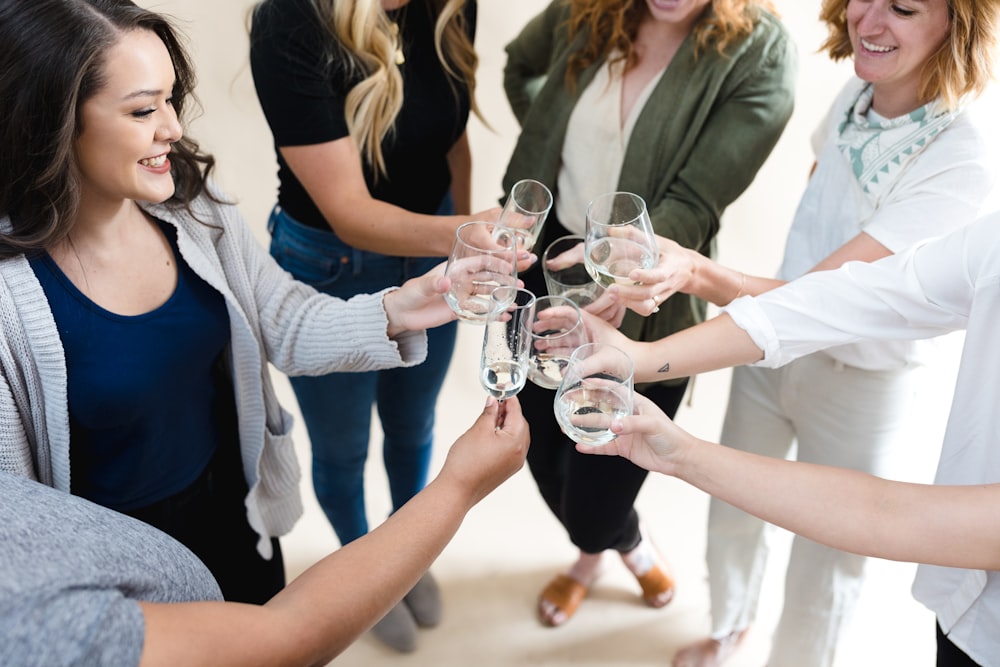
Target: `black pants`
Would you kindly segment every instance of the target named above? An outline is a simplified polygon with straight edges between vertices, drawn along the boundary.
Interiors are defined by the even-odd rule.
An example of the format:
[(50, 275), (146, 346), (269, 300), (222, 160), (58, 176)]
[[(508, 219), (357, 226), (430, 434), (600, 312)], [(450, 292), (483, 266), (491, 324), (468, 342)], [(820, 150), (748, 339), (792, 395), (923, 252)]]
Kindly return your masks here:
[(936, 625), (937, 641), (937, 667), (980, 667), (979, 663), (975, 662), (964, 652), (952, 643), (943, 632), (940, 625)]
[(248, 523), (244, 502), (248, 489), (243, 473), (237, 444), (232, 441), (220, 444), (217, 452), (200, 477), (181, 492), (143, 508), (125, 512), (167, 533), (185, 545), (202, 560), (215, 577), (226, 600), (262, 604), (283, 588), (285, 581), (283, 561), (278, 540), (272, 537), (273, 557), (267, 561), (259, 555), (256, 548), (258, 536)]
[[(531, 443), (527, 457), (529, 468), (543, 498), (549, 508), (566, 529), (572, 543), (582, 551), (595, 554), (611, 548), (623, 552), (633, 549), (640, 541), (638, 514), (634, 508), (634, 503), (648, 472), (624, 458), (588, 455), (576, 452), (574, 443), (561, 432), (553, 411), (554, 390), (544, 389), (528, 382), (518, 397), (531, 432)], [(680, 406), (686, 387), (686, 382), (678, 385), (653, 385), (641, 391), (672, 418)], [(552, 240), (570, 233), (550, 216), (535, 250), (539, 256)], [(520, 276), (528, 289), (539, 297), (547, 293), (541, 269), (537, 265)]]

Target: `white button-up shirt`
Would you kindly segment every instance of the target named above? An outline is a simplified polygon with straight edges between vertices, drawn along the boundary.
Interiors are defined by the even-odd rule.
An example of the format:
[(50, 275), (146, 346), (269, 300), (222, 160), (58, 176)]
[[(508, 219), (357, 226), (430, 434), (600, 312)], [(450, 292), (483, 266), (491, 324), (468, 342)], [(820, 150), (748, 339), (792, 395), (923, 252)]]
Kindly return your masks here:
[[(956, 387), (935, 482), (944, 485), (1000, 484), (1000, 268), (1000, 213), (992, 214), (959, 231), (875, 263), (849, 262), (836, 271), (813, 273), (758, 297), (739, 298), (725, 309), (766, 353), (761, 365), (774, 368), (813, 351), (868, 338), (889, 339), (922, 339), (961, 329), (967, 330)], [(934, 612), (948, 637), (974, 660), (987, 667), (1000, 667), (1000, 572), (921, 565), (913, 587), (914, 596)], [(983, 525), (981, 530), (1000, 531), (1000, 525)]]

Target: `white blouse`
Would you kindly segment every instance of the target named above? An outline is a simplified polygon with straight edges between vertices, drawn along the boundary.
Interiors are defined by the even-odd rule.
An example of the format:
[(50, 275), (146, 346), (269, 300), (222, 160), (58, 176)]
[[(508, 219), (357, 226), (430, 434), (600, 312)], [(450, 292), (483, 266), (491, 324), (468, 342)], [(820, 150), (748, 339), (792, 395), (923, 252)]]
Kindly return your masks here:
[(628, 142), (637, 119), (653, 90), (665, 71), (665, 67), (648, 82), (638, 97), (627, 118), (621, 118), (624, 60), (615, 60), (613, 55), (600, 67), (591, 83), (584, 89), (570, 117), (561, 155), (561, 165), (557, 181), (555, 208), (557, 219), (568, 230), (581, 235), (585, 232), (586, 209), (590, 201), (599, 195), (616, 190)]

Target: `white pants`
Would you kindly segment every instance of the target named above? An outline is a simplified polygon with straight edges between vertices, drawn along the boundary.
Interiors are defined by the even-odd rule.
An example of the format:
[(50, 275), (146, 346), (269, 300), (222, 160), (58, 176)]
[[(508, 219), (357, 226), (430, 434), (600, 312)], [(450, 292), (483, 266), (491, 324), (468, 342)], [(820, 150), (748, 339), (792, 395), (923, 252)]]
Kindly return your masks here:
[[(742, 367), (734, 369), (729, 403), (721, 437), (722, 443), (741, 450), (786, 459), (797, 440), (797, 460), (850, 468), (890, 477), (893, 450), (902, 455), (902, 447), (895, 447), (913, 398), (911, 371), (868, 371), (843, 365), (824, 353), (815, 353), (778, 369)], [(827, 667), (833, 663), (837, 642), (853, 610), (862, 585), (865, 558), (835, 550), (795, 536), (787, 570), (783, 612), (774, 638), (769, 667)], [(707, 552), (714, 638), (747, 628), (755, 618), (766, 563), (770, 525), (715, 498), (710, 503)]]

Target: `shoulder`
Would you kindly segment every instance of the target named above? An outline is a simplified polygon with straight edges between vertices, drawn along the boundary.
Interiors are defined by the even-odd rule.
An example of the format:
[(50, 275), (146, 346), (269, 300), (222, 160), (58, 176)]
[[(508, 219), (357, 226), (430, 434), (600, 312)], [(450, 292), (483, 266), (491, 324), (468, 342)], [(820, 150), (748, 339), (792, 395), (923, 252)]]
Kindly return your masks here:
[(796, 43), (788, 29), (778, 17), (762, 8), (756, 17), (752, 31), (742, 40), (742, 44), (736, 47), (738, 51), (743, 51), (743, 57), (755, 56), (763, 65), (782, 66), (794, 65), (797, 61), (797, 50)]
[(310, 61), (323, 53), (336, 43), (321, 23), (318, 15), (310, 0), (265, 0), (252, 9), (250, 33), (251, 63), (259, 65), (263, 56), (267, 54), (283, 54), (287, 59), (295, 54), (302, 54), (295, 57), (302, 57), (306, 54), (312, 54)]

